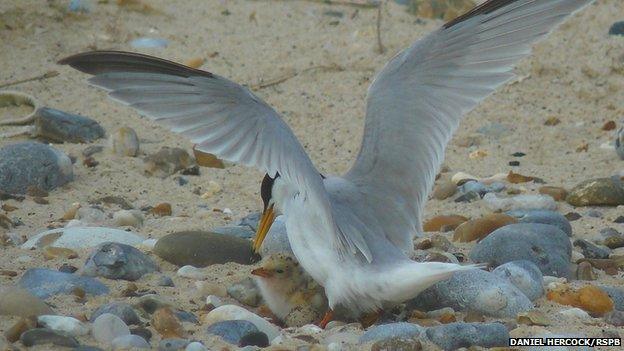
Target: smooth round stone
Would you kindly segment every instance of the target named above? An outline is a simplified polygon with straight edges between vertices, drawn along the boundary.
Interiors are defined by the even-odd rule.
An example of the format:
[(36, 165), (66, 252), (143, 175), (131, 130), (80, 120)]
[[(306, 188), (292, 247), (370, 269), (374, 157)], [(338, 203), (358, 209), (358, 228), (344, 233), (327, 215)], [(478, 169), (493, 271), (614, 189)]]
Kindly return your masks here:
[(584, 181), (579, 184), (572, 189), (566, 199), (568, 203), (574, 206), (613, 206), (624, 205), (624, 185), (621, 180), (614, 178), (598, 178)]
[(229, 286), (227, 289), (228, 294), (237, 301), (249, 306), (256, 307), (258, 306), (261, 300), (260, 292), (256, 285), (254, 280), (250, 278), (247, 278), (239, 282)]
[(130, 331), (127, 325), (118, 317), (109, 313), (104, 313), (96, 318), (92, 327), (92, 333), (96, 341), (108, 345), (116, 338), (122, 336), (130, 335)]
[(473, 262), (486, 262), (497, 266), (507, 262), (519, 260), (529, 260), (538, 266), (544, 275), (551, 275), (563, 277), (571, 277), (571, 272), (569, 264), (571, 256), (571, 246), (567, 234), (555, 226), (537, 223), (518, 223), (501, 227), (493, 232), (473, 247), (469, 255)]
[(227, 320), (212, 324), (207, 328), (206, 333), (219, 336), (224, 340), (229, 343), (234, 345), (238, 345), (242, 337), (250, 333), (259, 331), (257, 327), (252, 323), (246, 320)]
[(157, 153), (146, 156), (143, 160), (145, 173), (149, 175), (164, 178), (174, 174), (179, 171), (186, 169), (195, 165), (195, 160), (189, 155), (187, 151), (181, 148), (173, 147), (162, 147)]
[(129, 226), (138, 228), (143, 225), (144, 218), (141, 212), (137, 210), (119, 210), (113, 214), (113, 223), (117, 226)]
[(596, 245), (586, 240), (582, 239), (578, 239), (574, 241), (573, 245), (580, 248), (585, 258), (605, 259), (610, 257), (611, 250), (607, 247), (601, 246)]
[(612, 300), (614, 304), (614, 308), (617, 310), (624, 311), (624, 289), (615, 287), (607, 286), (600, 286), (599, 288), (608, 294), (609, 296)]
[(456, 193), (458, 188), (456, 184), (449, 179), (442, 179), (437, 182), (433, 190), (432, 195), (433, 198), (439, 200), (444, 200), (452, 196)]
[(156, 272), (158, 268), (152, 259), (137, 249), (128, 245), (116, 243), (104, 243), (95, 248), (88, 258), (83, 269), (82, 274), (88, 276), (93, 276), (104, 277), (110, 279), (120, 279), (132, 281), (137, 280), (145, 274)]
[(111, 134), (109, 138), (109, 145), (113, 153), (119, 156), (126, 156), (133, 157), (137, 156), (140, 148), (139, 141), (138, 137), (136, 133), (132, 128), (126, 127), (121, 127)]
[(141, 324), (140, 318), (132, 306), (126, 303), (122, 302), (111, 302), (113, 303), (108, 303), (101, 306), (91, 315), (90, 321), (93, 322), (100, 316), (106, 313), (114, 315), (120, 318), (125, 324), (130, 325), (137, 325)]
[(199, 342), (190, 342), (186, 347), (184, 351), (208, 351), (208, 350), (204, 345)]
[(492, 273), (477, 269), (457, 272), (449, 279), (438, 282), (424, 291), (414, 299), (409, 302), (408, 306), (423, 310), (434, 310), (446, 307), (450, 307), (458, 311), (476, 312), (486, 315), (497, 317), (515, 317), (518, 313), (528, 311), (534, 307), (525, 294), (508, 281)]
[(490, 210), (495, 211), (530, 210), (554, 210), (557, 208), (557, 204), (552, 197), (545, 195), (519, 195), (511, 197), (499, 197), (493, 193), (488, 193), (484, 195), (483, 199), (486, 205)]
[(238, 226), (246, 226), (250, 227), (253, 232), (255, 233), (257, 229), (258, 224), (261, 217), (261, 213), (259, 212), (256, 212), (249, 214), (241, 219), (238, 224)]
[(148, 342), (150, 342), (150, 341), (152, 337), (152, 333), (149, 329), (142, 327), (135, 327), (130, 329), (131, 334), (139, 336)]
[(20, 340), (24, 346), (29, 347), (36, 345), (50, 344), (58, 346), (71, 347), (75, 347), (79, 346), (79, 342), (73, 337), (64, 335), (60, 333), (54, 331), (50, 329), (42, 328), (35, 328), (37, 329), (32, 329), (25, 332), (20, 336)]
[(233, 262), (243, 264), (251, 264), (253, 256), (251, 246), (251, 241), (231, 236), (206, 232), (192, 231), (175, 233), (165, 236), (158, 240), (154, 248), (154, 253), (163, 259), (178, 266), (191, 265), (197, 267), (204, 267), (214, 264), (223, 264), (229, 262)]
[(30, 186), (34, 186), (42, 190), (50, 191), (69, 182), (73, 179), (73, 167), (70, 158), (62, 152), (46, 144), (30, 141), (6, 145), (0, 149), (0, 191), (5, 193), (14, 194), (25, 194)]
[(149, 343), (141, 337), (137, 335), (130, 334), (128, 335), (123, 335), (119, 336), (112, 340), (111, 345), (114, 350), (141, 349), (150, 349), (151, 347)]
[(477, 346), (486, 347), (507, 346), (509, 339), (509, 333), (504, 325), (499, 323), (450, 323), (445, 325), (430, 327), (425, 331), (427, 338), (445, 350), (454, 350), (463, 347)]
[(582, 320), (590, 320), (592, 317), (585, 311), (579, 308), (568, 308), (570, 309), (566, 309), (559, 312), (560, 314), (566, 317), (571, 317), (576, 318)]
[(109, 288), (96, 279), (89, 277), (85, 277), (42, 268), (34, 268), (28, 270), (23, 274), (18, 283), (19, 286), (26, 289), (36, 296), (43, 299), (60, 294), (68, 294), (72, 293), (74, 289), (78, 288), (82, 289), (85, 293), (93, 295), (101, 295), (108, 294)]
[(149, 314), (153, 314), (157, 310), (164, 307), (171, 307), (174, 305), (170, 301), (158, 295), (154, 294), (148, 294), (140, 297), (138, 301), (135, 305), (136, 307), (141, 309)]
[(89, 333), (90, 329), (88, 325), (72, 317), (61, 316), (53, 315), (43, 315), (39, 316), (37, 320), (39, 325), (52, 330), (63, 333), (70, 336), (80, 336), (85, 335)]
[(94, 120), (86, 117), (47, 107), (37, 109), (35, 116), (35, 133), (37, 136), (50, 141), (62, 143), (66, 142), (73, 143), (88, 143), (104, 137), (105, 133), (104, 129)]
[(605, 322), (618, 327), (624, 327), (624, 312), (616, 310), (611, 312), (604, 316), (604, 318)]
[(198, 268), (191, 265), (186, 265), (177, 270), (177, 275), (185, 278), (201, 280), (206, 278), (206, 272)]
[(174, 351), (185, 350), (186, 346), (189, 344), (189, 340), (185, 339), (164, 339), (159, 342), (158, 351)]
[(376, 342), (396, 338), (414, 339), (418, 338), (424, 329), (420, 326), (416, 324), (404, 322), (400, 322), (396, 323), (393, 323), (375, 326), (370, 328), (362, 334), (358, 341), (360, 344), (372, 342)]
[(20, 247), (27, 250), (35, 248), (42, 248), (49, 245), (62, 248), (77, 249), (91, 248), (107, 242), (114, 242), (134, 246), (139, 245), (145, 239), (134, 233), (112, 228), (98, 227), (72, 227), (68, 228), (62, 228), (46, 231), (35, 235)]
[(278, 216), (275, 220), (268, 232), (260, 248), (260, 253), (262, 257), (267, 257), (274, 254), (281, 253), (290, 255), (294, 255), (288, 239), (285, 223), (285, 218), (282, 216)]
[(241, 338), (238, 346), (243, 347), (252, 346), (256, 346), (261, 348), (268, 347), (270, 343), (266, 334), (259, 331), (255, 331), (257, 332), (252, 332), (245, 335)]
[[(624, 36), (624, 21), (617, 21), (612, 24), (609, 30), (609, 35), (615, 35)], [(624, 156), (621, 157), (624, 159)]]
[(48, 305), (39, 298), (30, 293), (28, 290), (19, 287), (9, 286), (4, 287), (0, 287), (0, 315), (14, 316), (27, 317), (31, 316), (48, 315), (55, 313)]
[(543, 274), (533, 262), (525, 260), (519, 260), (517, 261), (512, 261), (501, 265), (492, 271), (492, 273), (510, 282), (526, 295), (532, 302), (543, 295)]
[(224, 226), (220, 227), (212, 228), (212, 232), (224, 235), (228, 235), (245, 239), (250, 239), (254, 237), (255, 233), (249, 226)]
[(258, 330), (263, 332), (272, 340), (280, 335), (279, 329), (274, 325), (263, 318), (241, 307), (234, 305), (225, 305), (218, 307), (211, 311), (203, 317), (203, 324), (211, 325), (217, 322), (231, 320), (244, 320), (253, 323), (258, 329)]
[(162, 276), (159, 276), (157, 282), (155, 283), (159, 286), (168, 287), (174, 287), (175, 285), (171, 277), (164, 275), (160, 275)]
[(529, 210), (527, 211), (520, 210), (516, 211), (511, 211), (506, 214), (515, 217), (522, 223), (539, 223), (552, 225), (558, 227), (565, 232), (568, 236), (572, 236), (572, 228), (570, 223), (567, 218), (559, 213), (554, 211), (536, 210)]

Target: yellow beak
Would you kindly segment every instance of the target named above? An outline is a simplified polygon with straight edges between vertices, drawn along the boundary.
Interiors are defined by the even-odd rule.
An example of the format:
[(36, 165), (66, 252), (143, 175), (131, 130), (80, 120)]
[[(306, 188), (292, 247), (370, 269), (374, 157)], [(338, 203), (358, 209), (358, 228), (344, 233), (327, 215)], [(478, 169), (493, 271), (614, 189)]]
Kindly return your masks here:
[(276, 217), (274, 212), (273, 205), (270, 205), (263, 213), (261, 217), (253, 244), (253, 248), (254, 252), (258, 253), (263, 242), (270, 228)]

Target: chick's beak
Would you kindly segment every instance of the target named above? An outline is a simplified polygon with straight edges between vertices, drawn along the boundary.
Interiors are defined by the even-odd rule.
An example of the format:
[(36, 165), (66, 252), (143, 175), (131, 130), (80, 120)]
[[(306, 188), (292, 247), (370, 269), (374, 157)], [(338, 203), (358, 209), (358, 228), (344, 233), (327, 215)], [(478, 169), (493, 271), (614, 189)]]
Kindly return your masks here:
[(274, 210), (273, 205), (270, 205), (263, 213), (260, 220), (254, 241), (253, 248), (254, 252), (258, 253), (263, 242), (271, 226), (275, 219), (275, 214)]
[(261, 267), (251, 271), (251, 274), (254, 275), (265, 278), (269, 278), (273, 275), (271, 271), (263, 267)]

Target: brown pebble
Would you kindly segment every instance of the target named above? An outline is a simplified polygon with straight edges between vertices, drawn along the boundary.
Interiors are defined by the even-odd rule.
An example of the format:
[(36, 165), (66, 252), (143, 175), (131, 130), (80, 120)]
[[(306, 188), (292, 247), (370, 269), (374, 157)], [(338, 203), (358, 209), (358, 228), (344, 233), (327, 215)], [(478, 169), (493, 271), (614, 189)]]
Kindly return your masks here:
[(431, 240), (428, 238), (424, 238), (416, 244), (416, 249), (422, 250), (426, 250), (432, 248), (433, 246)]
[(517, 219), (511, 216), (505, 215), (507, 214), (493, 213), (477, 219), (473, 219), (459, 225), (456, 229), (453, 236), (453, 241), (466, 242), (470, 242), (476, 240), (481, 240), (495, 230), (503, 226), (514, 223), (517, 223)]
[(4, 335), (9, 342), (13, 343), (19, 340), (20, 336), (25, 332), (29, 330), (37, 327), (37, 321), (36, 317), (29, 317), (25, 318), (20, 318), (17, 322), (4, 332)]
[(583, 217), (578, 213), (576, 212), (569, 212), (564, 215), (568, 221), (575, 221)]
[(95, 166), (99, 165), (99, 163), (94, 157), (88, 156), (90, 157), (86, 157), (83, 161), (83, 165), (89, 168), (97, 167)]
[(575, 150), (577, 153), (584, 152), (588, 152), (589, 144), (586, 142), (582, 142), (577, 146)]
[(3, 214), (0, 213), (0, 227), (2, 227), (6, 229), (10, 229), (13, 225), (13, 223), (11, 219), (7, 216)]
[(473, 311), (468, 311), (463, 319), (463, 321), (467, 323), (478, 322), (483, 322), (485, 321), (485, 317), (483, 314)]
[(11, 204), (3, 203), (1, 207), (3, 211), (7, 212), (11, 212), (17, 210), (18, 208), (18, 207), (10, 205)]
[(198, 165), (203, 167), (216, 168), (221, 169), (226, 168), (222, 160), (218, 159), (215, 155), (197, 150), (195, 145), (193, 149), (194, 156)]
[(66, 259), (74, 259), (78, 257), (78, 254), (74, 251), (70, 249), (66, 248), (57, 247), (51, 246), (47, 246), (43, 248), (42, 253), (45, 259), (48, 260), (59, 258)]
[(543, 186), (539, 188), (539, 193), (542, 194), (551, 196), (555, 201), (564, 201), (567, 196), (567, 190), (561, 187), (549, 186)]
[(33, 197), (33, 201), (38, 204), (46, 205), (50, 203), (49, 202), (47, 199), (40, 197)]
[(185, 63), (186, 66), (197, 69), (203, 65), (205, 61), (205, 59), (200, 57), (197, 57), (187, 60)]
[(457, 185), (448, 179), (443, 179), (436, 183), (435, 187), (432, 193), (432, 198), (439, 200), (443, 200), (448, 198), (452, 196), (456, 193), (457, 189)]
[(577, 278), (578, 280), (582, 280), (591, 281), (596, 280), (596, 277), (592, 266), (589, 262), (585, 261), (579, 264), (577, 268)]
[(137, 296), (136, 292), (138, 291), (138, 286), (133, 282), (128, 282), (125, 289), (121, 292), (121, 296), (126, 297), (132, 297)]
[(33, 197), (46, 197), (50, 194), (48, 192), (36, 186), (32, 185), (30, 187), (29, 185), (26, 191), (26, 194)]
[(549, 291), (546, 295), (547, 299), (564, 305), (568, 305), (580, 308), (594, 315), (602, 315), (611, 311), (614, 309), (614, 303), (607, 293), (597, 287), (590, 285), (585, 286), (577, 290), (573, 289), (566, 285), (564, 285), (554, 290)]
[(610, 248), (610, 249), (614, 249), (622, 247), (624, 247), (624, 236), (613, 236), (606, 238), (604, 241), (604, 245)]
[(442, 228), (453, 230), (463, 223), (469, 220), (468, 218), (460, 215), (439, 215), (441, 216), (436, 216), (426, 221), (423, 226), (423, 230), (426, 232), (434, 232), (441, 231)]
[(544, 125), (549, 126), (553, 126), (557, 125), (562, 121), (558, 118), (553, 116), (550, 116), (544, 123)]
[(76, 215), (78, 210), (81, 206), (79, 203), (73, 203), (71, 207), (66, 211), (62, 217), (62, 220), (70, 220), (74, 219)]
[(151, 213), (162, 217), (167, 216), (171, 216), (172, 214), (172, 208), (171, 204), (167, 203), (159, 203), (150, 210)]
[(535, 180), (535, 177), (530, 176), (526, 176), (518, 173), (514, 173), (513, 171), (510, 171), (507, 176), (507, 180), (511, 183), (516, 184), (530, 182)]
[(185, 333), (180, 322), (171, 309), (167, 307), (163, 307), (155, 311), (153, 315), (151, 320), (151, 324), (161, 336), (163, 339), (168, 338), (183, 338)]
[(456, 322), (456, 317), (454, 313), (453, 313), (448, 312), (444, 313), (438, 317), (438, 321), (442, 323), (442, 324), (446, 324)]
[(0, 275), (4, 276), (13, 277), (17, 276), (19, 274), (15, 271), (9, 270), (0, 270)]
[(616, 129), (616, 122), (611, 120), (604, 123), (601, 129), (604, 131), (610, 131)]
[(618, 266), (617, 262), (613, 259), (609, 258), (610, 259), (582, 259), (576, 263), (588, 262), (594, 267), (603, 271), (609, 275), (618, 275)]

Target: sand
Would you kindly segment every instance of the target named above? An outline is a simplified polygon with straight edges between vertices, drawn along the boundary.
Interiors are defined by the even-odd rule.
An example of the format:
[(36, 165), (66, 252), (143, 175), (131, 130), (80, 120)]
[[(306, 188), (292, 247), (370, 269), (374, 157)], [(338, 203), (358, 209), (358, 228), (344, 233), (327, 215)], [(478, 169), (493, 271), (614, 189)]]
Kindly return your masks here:
[[(376, 10), (326, 5), (305, 1), (148, 1), (156, 11), (148, 14), (118, 7), (113, 0), (98, 4), (87, 14), (65, 14), (66, 1), (0, 1), (0, 85), (58, 70), (59, 76), (8, 87), (35, 96), (42, 105), (88, 116), (100, 122), (109, 134), (121, 125), (135, 128), (141, 140), (141, 151), (149, 155), (164, 146), (186, 148), (190, 153), (192, 144), (124, 107), (107, 100), (104, 93), (86, 85), (86, 75), (54, 63), (67, 55), (94, 49), (113, 49), (137, 51), (181, 62), (200, 57), (206, 60), (201, 68), (252, 86), (278, 79), (293, 72), (301, 73), (281, 83), (255, 91), (282, 114), (322, 173), (340, 174), (348, 169), (358, 149), (362, 133), (367, 87), (386, 61), (417, 38), (443, 24), (440, 20), (421, 19), (408, 14), (403, 6), (390, 2), (383, 6), (381, 31), (385, 53), (377, 52)], [(570, 188), (584, 179), (609, 176), (624, 170), (624, 162), (599, 145), (611, 141), (613, 133), (600, 130), (603, 123), (612, 119), (620, 125), (624, 111), (624, 37), (607, 35), (611, 23), (623, 19), (624, 3), (619, 0), (599, 0), (536, 46), (533, 54), (517, 66), (518, 80), (500, 89), (466, 117), (447, 149), (445, 165), (452, 170), (483, 176), (509, 171), (510, 154), (521, 151), (527, 154), (513, 171), (544, 178), (548, 184)], [(177, 231), (233, 224), (248, 213), (261, 210), (260, 184), (263, 174), (254, 169), (231, 165), (224, 170), (202, 168), (200, 177), (187, 177), (189, 184), (180, 187), (172, 177), (164, 179), (144, 176), (142, 158), (120, 158), (105, 152), (94, 156), (100, 164), (93, 169), (81, 165), (83, 145), (59, 143), (56, 147), (77, 158), (74, 181), (50, 193), (48, 206), (37, 204), (31, 199), (5, 202), (19, 208), (9, 215), (24, 222), (12, 231), (30, 237), (60, 217), (75, 201), (86, 205), (89, 200), (108, 195), (123, 196), (137, 208), (168, 201), (173, 207), (173, 216), (158, 218), (148, 215), (140, 233), (147, 238), (158, 238)], [(31, 266), (56, 268), (63, 263), (59, 260), (45, 261), (39, 252), (0, 247), (0, 268), (22, 272)], [(611, 222), (623, 212), (622, 208), (600, 208), (604, 218), (583, 217), (571, 224), (579, 237), (595, 238), (600, 229), (611, 226), (622, 232), (624, 225)], [(194, 312), (200, 307), (189, 303), (192, 282), (174, 276), (175, 267), (160, 261), (162, 271), (174, 277), (177, 289), (154, 288), (180, 306)], [(427, 205), (426, 218), (439, 214), (479, 215), (488, 212), (482, 203), (463, 204), (432, 200)], [(211, 280), (230, 283), (246, 276), (250, 268), (232, 264), (211, 268)], [(166, 38), (170, 45), (161, 49), (132, 49), (128, 41), (143, 36)], [(606, 325), (573, 325), (555, 325), (547, 330), (579, 332), (598, 337)], [(85, 307), (69, 297), (51, 299), (56, 309), (65, 314), (85, 312)], [(476, 129), (498, 122), (507, 128), (501, 137), (478, 134)], [(196, 194), (198, 188), (206, 189), (210, 180), (221, 184), (222, 192), (205, 200)], [(621, 274), (616, 278), (600, 274), (600, 283), (622, 285)], [(560, 202), (559, 212), (587, 212)], [(463, 147), (465, 138), (478, 136), (479, 146)], [(484, 158), (471, 159), (467, 156), (477, 149), (488, 152)], [(89, 299), (86, 310), (92, 310), (106, 299)], [(543, 126), (548, 117), (557, 117), (562, 122), (555, 126)], [(1, 317), (0, 331), (11, 325), (11, 319)], [(68, 262), (81, 267), (87, 252), (82, 252), (79, 259)], [(0, 284), (10, 284), (18, 279), (0, 276)], [(194, 338), (207, 339), (199, 325)], [(341, 11), (342, 18), (326, 15), (325, 11)], [(26, 138), (0, 140), (1, 146)], [(574, 151), (583, 143), (589, 144), (586, 152)], [(230, 208), (231, 216), (212, 210)], [(126, 283), (107, 281), (108, 286), (117, 287)], [(546, 310), (555, 306), (541, 299)], [(0, 133), (9, 132), (12, 127), (0, 127)], [(529, 185), (525, 186), (530, 194), (537, 186)]]

